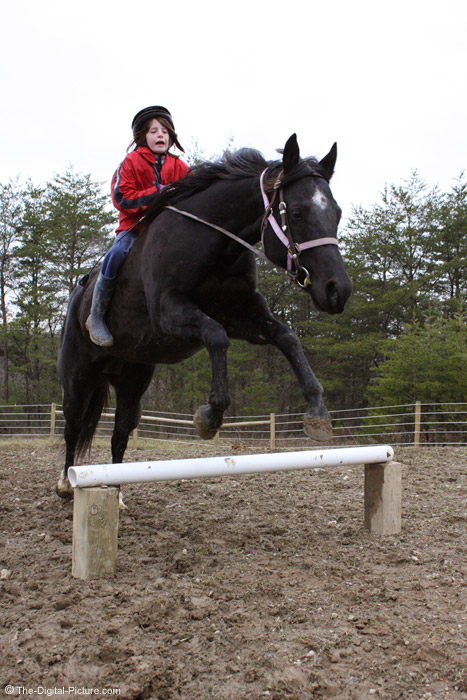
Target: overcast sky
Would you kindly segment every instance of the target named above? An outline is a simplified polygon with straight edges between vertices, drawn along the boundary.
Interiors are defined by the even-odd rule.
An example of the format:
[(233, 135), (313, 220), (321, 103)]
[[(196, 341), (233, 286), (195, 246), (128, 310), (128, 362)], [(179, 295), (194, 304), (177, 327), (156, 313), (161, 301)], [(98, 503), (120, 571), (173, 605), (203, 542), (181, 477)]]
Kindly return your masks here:
[(467, 124), (467, 2), (463, 0), (352, 0), (170, 0), (124, 0), (18, 0), (2, 1), (0, 19), (1, 108), (0, 113), (0, 183), (20, 175), (38, 184), (64, 172), (69, 164), (108, 187), (113, 172), (124, 156), (131, 137), (131, 120), (139, 109), (157, 103), (171, 110), (181, 143), (188, 149), (196, 142), (207, 158), (222, 152), (232, 137), (236, 147), (253, 146), (271, 160), (293, 131), (297, 133), (302, 155), (323, 157), (336, 140), (339, 154), (332, 191), (348, 217), (352, 203), (368, 206), (377, 201), (386, 183), (401, 183), (415, 168), (430, 185), (438, 184), (446, 191), (466, 166)]

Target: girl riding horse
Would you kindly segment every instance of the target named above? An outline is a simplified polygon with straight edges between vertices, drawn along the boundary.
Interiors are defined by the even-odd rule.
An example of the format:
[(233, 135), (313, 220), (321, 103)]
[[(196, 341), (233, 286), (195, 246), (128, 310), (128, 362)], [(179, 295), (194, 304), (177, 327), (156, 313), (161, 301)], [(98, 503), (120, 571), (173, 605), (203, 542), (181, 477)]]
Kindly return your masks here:
[(116, 233), (116, 241), (105, 257), (94, 290), (91, 312), (85, 324), (91, 339), (97, 345), (106, 347), (113, 345), (114, 340), (105, 322), (105, 317), (113, 295), (117, 274), (128, 254), (139, 233), (139, 220), (150, 203), (162, 190), (164, 186), (185, 176), (189, 167), (178, 157), (168, 152), (173, 145), (184, 152), (179, 142), (170, 112), (162, 106), (150, 106), (138, 112), (132, 121), (133, 140), (129, 148), (134, 147), (119, 166), (113, 176), (111, 189), (113, 202), (119, 213), (119, 223)]

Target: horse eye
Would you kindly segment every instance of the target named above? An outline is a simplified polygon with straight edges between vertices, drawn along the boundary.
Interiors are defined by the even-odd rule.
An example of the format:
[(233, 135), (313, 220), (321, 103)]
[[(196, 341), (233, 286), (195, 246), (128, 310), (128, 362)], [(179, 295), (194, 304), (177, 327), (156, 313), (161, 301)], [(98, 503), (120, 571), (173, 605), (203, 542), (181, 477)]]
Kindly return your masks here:
[(296, 221), (303, 221), (303, 215), (302, 210), (298, 208), (294, 208), (291, 212), (293, 217)]

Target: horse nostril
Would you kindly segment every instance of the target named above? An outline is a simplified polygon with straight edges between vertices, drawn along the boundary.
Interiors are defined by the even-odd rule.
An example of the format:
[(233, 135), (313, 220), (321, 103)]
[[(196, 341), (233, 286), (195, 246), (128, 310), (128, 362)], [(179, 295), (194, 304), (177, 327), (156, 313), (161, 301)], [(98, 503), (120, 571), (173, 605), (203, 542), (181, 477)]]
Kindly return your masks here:
[(339, 298), (339, 294), (337, 285), (335, 281), (331, 279), (326, 285), (326, 297), (328, 301), (332, 303), (336, 303)]
[(348, 297), (348, 296), (344, 287), (334, 280), (330, 280), (325, 286), (326, 301), (329, 313), (341, 313), (343, 310)]

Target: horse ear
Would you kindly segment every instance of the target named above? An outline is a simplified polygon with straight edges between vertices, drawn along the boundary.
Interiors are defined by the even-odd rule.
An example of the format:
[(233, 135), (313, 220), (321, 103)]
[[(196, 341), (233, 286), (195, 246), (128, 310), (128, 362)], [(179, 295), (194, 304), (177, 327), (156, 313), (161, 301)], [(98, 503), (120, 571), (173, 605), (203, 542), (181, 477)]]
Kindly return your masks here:
[(324, 173), (327, 180), (329, 182), (333, 174), (337, 156), (337, 143), (335, 142), (332, 147), (328, 154), (319, 162), (319, 164)]
[(294, 132), (289, 138), (286, 143), (283, 153), (283, 161), (284, 173), (289, 172), (293, 167), (297, 165), (299, 158), (299, 148), (296, 135)]

